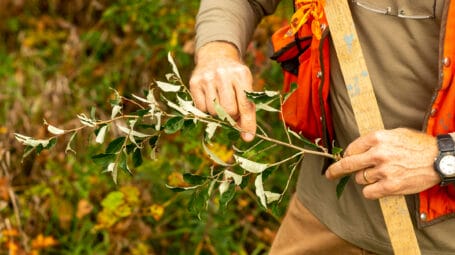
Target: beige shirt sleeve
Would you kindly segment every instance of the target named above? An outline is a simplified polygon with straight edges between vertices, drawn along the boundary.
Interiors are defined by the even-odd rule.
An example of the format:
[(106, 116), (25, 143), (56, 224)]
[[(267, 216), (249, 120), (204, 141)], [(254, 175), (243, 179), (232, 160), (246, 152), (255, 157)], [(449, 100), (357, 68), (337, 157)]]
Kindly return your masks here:
[(257, 25), (263, 17), (274, 12), (280, 0), (201, 0), (200, 8), (196, 20), (196, 50), (208, 43), (214, 41), (225, 41), (234, 44), (238, 49), (242, 57), (243, 56), (250, 40)]

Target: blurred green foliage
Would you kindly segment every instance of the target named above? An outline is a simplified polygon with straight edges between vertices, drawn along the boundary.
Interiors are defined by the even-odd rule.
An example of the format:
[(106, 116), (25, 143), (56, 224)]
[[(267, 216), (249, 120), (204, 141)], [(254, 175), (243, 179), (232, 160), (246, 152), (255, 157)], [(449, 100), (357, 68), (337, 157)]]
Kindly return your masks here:
[[(173, 135), (158, 149), (156, 161), (149, 158), (132, 175), (120, 174), (118, 186), (91, 160), (90, 155), (98, 154), (103, 148), (92, 143), (93, 134), (85, 132), (73, 144), (76, 154), (65, 154), (65, 141), (60, 141), (56, 148), (22, 159), (23, 148), (14, 139), (14, 132), (41, 138), (49, 135), (42, 125), (43, 119), (62, 127), (70, 128), (80, 125), (75, 117), (79, 113), (93, 114), (100, 119), (110, 115), (110, 100), (113, 96), (112, 87), (123, 95), (140, 94), (154, 80), (160, 80), (170, 68), (166, 58), (168, 50), (173, 52), (184, 79), (188, 79), (192, 69), (194, 21), (199, 1), (135, 0), (98, 1), (28, 0), (6, 0), (0, 2), (0, 80), (0, 192), (0, 254), (261, 254), (267, 252), (288, 200), (269, 211), (261, 209), (253, 193), (248, 188), (240, 192), (226, 208), (220, 210), (219, 201), (213, 199), (206, 210), (197, 210), (197, 194), (171, 192), (164, 184), (184, 182), (183, 173), (199, 171), (210, 164), (200, 147), (200, 140), (191, 133)], [(291, 10), (289, 3), (283, 3), (275, 16), (268, 17), (257, 30), (246, 59), (253, 71), (256, 89), (280, 87), (280, 68), (267, 59), (267, 41), (272, 31), (284, 24)], [(270, 190), (282, 190), (289, 173), (285, 168), (282, 173), (269, 175)], [(270, 131), (281, 125), (275, 115), (276, 123), (263, 123)], [(228, 149), (219, 144), (218, 152), (228, 154)]]

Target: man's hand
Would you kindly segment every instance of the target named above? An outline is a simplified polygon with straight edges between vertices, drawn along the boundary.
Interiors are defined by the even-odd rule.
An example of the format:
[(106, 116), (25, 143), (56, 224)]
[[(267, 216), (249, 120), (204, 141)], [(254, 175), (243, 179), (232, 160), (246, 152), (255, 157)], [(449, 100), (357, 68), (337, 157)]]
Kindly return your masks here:
[(426, 134), (408, 129), (398, 128), (399, 129), (377, 131), (361, 137), (352, 142), (345, 151), (343, 159), (331, 165), (326, 172), (327, 179), (335, 179), (351, 173), (355, 173), (355, 180), (358, 184), (365, 185), (363, 193), (366, 198), (373, 199), (377, 199), (385, 196), (394, 195), (414, 194), (427, 189), (439, 183), (441, 179), (432, 166), (438, 152), (436, 138)]
[(247, 99), (245, 91), (252, 91), (252, 76), (250, 70), (241, 61), (237, 48), (230, 43), (222, 42), (212, 42), (200, 48), (196, 55), (196, 66), (190, 80), (190, 90), (194, 100), (196, 107), (215, 116), (214, 101), (217, 101), (233, 119), (237, 121), (239, 128), (243, 131), (241, 135), (245, 141), (249, 141), (253, 140), (256, 129), (256, 113), (254, 104)]

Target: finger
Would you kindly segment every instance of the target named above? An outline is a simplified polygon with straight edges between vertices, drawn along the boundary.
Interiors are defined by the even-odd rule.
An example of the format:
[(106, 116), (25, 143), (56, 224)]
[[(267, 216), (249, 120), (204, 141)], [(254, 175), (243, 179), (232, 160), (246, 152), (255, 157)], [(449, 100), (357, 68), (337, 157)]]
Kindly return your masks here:
[(195, 77), (190, 79), (190, 91), (192, 95), (195, 106), (200, 110), (204, 112), (208, 111), (207, 110), (204, 91), (200, 85), (201, 81), (199, 78)]
[(241, 135), (245, 141), (249, 141), (253, 140), (256, 132), (256, 112), (255, 105), (247, 99), (245, 91), (252, 91), (252, 78), (251, 74), (247, 68), (242, 68), (242, 73), (239, 77), (238, 82), (235, 87), (235, 91), (237, 99), (238, 104), (238, 108), (240, 116), (238, 122), (240, 128), (244, 131)]
[(402, 195), (402, 191), (401, 186), (399, 181), (389, 180), (382, 180), (373, 184), (365, 186), (362, 191), (365, 198), (370, 199), (378, 199), (386, 196), (397, 195)]
[(374, 183), (378, 181), (380, 177), (378, 176), (377, 171), (374, 170), (374, 168), (366, 168), (355, 173), (355, 180), (357, 184), (364, 185), (369, 185)]
[(367, 151), (372, 147), (378, 144), (380, 140), (384, 142), (385, 136), (383, 131), (376, 131), (363, 136), (361, 136), (353, 141), (353, 142), (349, 144), (344, 153), (344, 156), (348, 156), (362, 153)]
[(228, 77), (231, 76), (223, 69), (219, 71), (220, 81), (221, 83), (217, 90), (220, 105), (223, 107), (227, 114), (229, 114), (234, 120), (238, 120), (239, 116), (239, 112), (237, 103), (236, 94), (233, 87), (232, 81), (232, 77)]
[(214, 73), (206, 73), (203, 80), (205, 84), (203, 85), (205, 96), (205, 104), (208, 112), (212, 115), (216, 115), (216, 111), (214, 105), (214, 101), (219, 102), (218, 93), (217, 95), (216, 87), (219, 80), (216, 79)]
[(366, 168), (374, 167), (374, 163), (371, 159), (371, 156), (369, 152), (365, 152), (367, 153), (363, 153), (342, 158), (342, 159), (333, 164), (327, 169), (326, 174), (327, 179), (334, 179), (356, 172)]

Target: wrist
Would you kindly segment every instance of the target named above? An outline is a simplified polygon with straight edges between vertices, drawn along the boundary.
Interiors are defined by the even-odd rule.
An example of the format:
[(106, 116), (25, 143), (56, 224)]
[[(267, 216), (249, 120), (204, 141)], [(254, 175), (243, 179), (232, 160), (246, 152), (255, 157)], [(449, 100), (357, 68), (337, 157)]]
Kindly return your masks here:
[(231, 59), (237, 61), (241, 60), (239, 51), (235, 45), (229, 42), (223, 41), (214, 41), (204, 45), (198, 49), (195, 55), (195, 60), (196, 64), (209, 60), (221, 58), (226, 58)]

